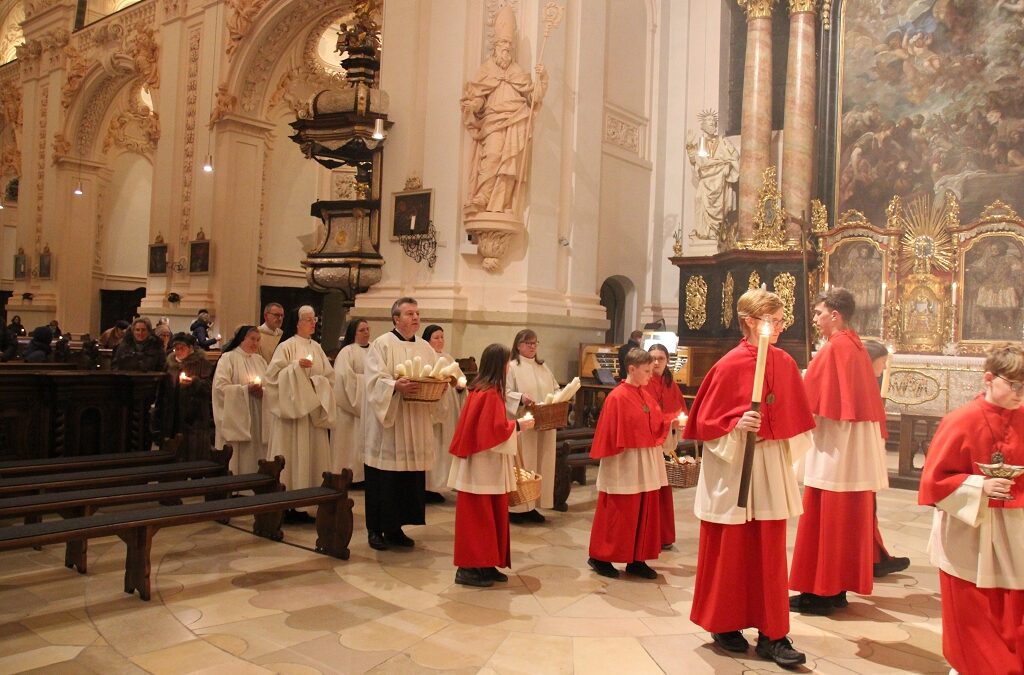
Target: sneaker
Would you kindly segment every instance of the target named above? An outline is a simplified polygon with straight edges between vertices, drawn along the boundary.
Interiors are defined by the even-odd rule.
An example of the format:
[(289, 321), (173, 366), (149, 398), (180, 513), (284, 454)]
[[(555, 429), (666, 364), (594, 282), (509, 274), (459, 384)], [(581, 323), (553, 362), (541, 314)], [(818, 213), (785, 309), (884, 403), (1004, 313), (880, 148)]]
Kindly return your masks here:
[(847, 591), (843, 591), (831, 597), (832, 602), (833, 606), (839, 608), (843, 608), (848, 607), (849, 603), (847, 597)]
[(488, 568), (479, 568), (481, 573), (484, 577), (484, 578), (499, 582), (507, 582), (509, 578), (508, 576), (501, 572), (495, 567), (490, 567)]
[(908, 568), (911, 560), (907, 557), (890, 557), (873, 565), (873, 577), (880, 578), (892, 573), (902, 571)]
[(587, 562), (590, 567), (598, 574), (607, 578), (618, 579), (620, 574), (618, 570), (609, 562), (598, 560), (590, 557)]
[(789, 668), (801, 665), (806, 662), (806, 655), (792, 648), (792, 642), (787, 636), (773, 641), (760, 633), (755, 650), (756, 654), (762, 658), (773, 661), (780, 666)]
[(390, 532), (384, 533), (384, 540), (390, 545), (405, 547), (413, 547), (415, 544), (414, 540), (405, 535), (401, 529)]
[(657, 572), (650, 567), (643, 561), (635, 561), (627, 564), (625, 569), (627, 574), (647, 579), (656, 579), (658, 575)]
[(834, 609), (833, 600), (833, 596), (820, 596), (810, 593), (802, 593), (789, 598), (790, 610), (805, 614), (824, 616), (831, 614)]
[(478, 587), (489, 587), (493, 585), (494, 581), (483, 576), (478, 568), (465, 568), (459, 567), (455, 576), (455, 583), (462, 585)]
[(369, 545), (372, 549), (381, 551), (389, 549), (389, 547), (382, 534), (378, 532), (368, 532), (368, 541)]
[(727, 651), (741, 653), (747, 652), (749, 648), (749, 644), (740, 631), (734, 631), (725, 633), (712, 633), (711, 636), (714, 642)]

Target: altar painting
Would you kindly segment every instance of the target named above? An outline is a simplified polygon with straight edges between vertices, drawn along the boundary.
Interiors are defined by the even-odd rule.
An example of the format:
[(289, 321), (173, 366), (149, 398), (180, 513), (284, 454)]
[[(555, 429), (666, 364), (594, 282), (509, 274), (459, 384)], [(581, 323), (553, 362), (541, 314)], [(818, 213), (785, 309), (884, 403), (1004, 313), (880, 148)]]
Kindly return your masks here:
[(1024, 244), (1017, 237), (1001, 234), (991, 234), (976, 238), (969, 249), (964, 252), (963, 313), (961, 321), (961, 339), (970, 341), (1017, 340), (1024, 338), (1024, 253)]
[(862, 336), (880, 337), (881, 333), (882, 302), (881, 295), (882, 284), (884, 280), (884, 267), (882, 254), (876, 244), (866, 239), (847, 239), (837, 245), (828, 258), (828, 282), (830, 286), (837, 286), (845, 288), (853, 294), (856, 302), (856, 310), (850, 323), (854, 330)]

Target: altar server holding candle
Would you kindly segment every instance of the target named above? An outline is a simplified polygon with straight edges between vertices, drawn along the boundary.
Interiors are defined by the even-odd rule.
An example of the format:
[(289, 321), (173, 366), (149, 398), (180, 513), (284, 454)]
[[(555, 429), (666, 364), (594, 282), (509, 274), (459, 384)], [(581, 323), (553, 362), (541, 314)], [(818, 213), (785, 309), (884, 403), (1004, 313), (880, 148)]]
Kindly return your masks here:
[(813, 321), (827, 341), (808, 366), (804, 382), (807, 397), (816, 425), (811, 449), (804, 458), (803, 513), (799, 522), (790, 576), (790, 588), (800, 593), (789, 600), (791, 608), (800, 612), (824, 615), (847, 604), (846, 591), (870, 595), (873, 581), (873, 523), (874, 493), (888, 486), (885, 444), (885, 412), (875, 379), (871, 358), (856, 332), (848, 324), (856, 309), (854, 295), (844, 288), (834, 287), (816, 298)]
[[(745, 338), (712, 367), (703, 381), (692, 406), (683, 437), (704, 442), (702, 468), (695, 495), (695, 513), (701, 521), (700, 538), (691, 621), (710, 631), (715, 642), (727, 651), (746, 652), (750, 646), (741, 631), (753, 627), (758, 629), (757, 654), (789, 668), (806, 662), (805, 655), (793, 648), (790, 640), (786, 550), (786, 520), (802, 512), (793, 463), (809, 448), (809, 432), (814, 426), (797, 365), (787, 353), (769, 344), (777, 341), (783, 329), (783, 303), (779, 296), (763, 289), (751, 289), (741, 296), (736, 307)], [(756, 434), (751, 464), (749, 494), (746, 506), (738, 506), (744, 448), (748, 432)], [(762, 379), (755, 391), (755, 373), (759, 348), (754, 344), (763, 326), (767, 328)], [(752, 410), (754, 399), (762, 401), (759, 413)]]
[(984, 393), (962, 407), (944, 416), (929, 447), (920, 483), (919, 504), (936, 506), (929, 548), (932, 563), (939, 568), (942, 609), (943, 653), (950, 665), (961, 675), (1024, 674), (1024, 557), (1021, 546), (1024, 536), (1024, 479), (985, 476), (992, 468), (978, 466), (1002, 463), (1007, 475), (1018, 473), (1011, 467), (1024, 464), (1024, 346), (1001, 342), (988, 352), (984, 367)]
[(213, 413), (215, 424), (215, 447), (222, 448), (228, 443), (233, 447), (230, 470), (236, 474), (255, 473), (258, 469), (258, 460), (267, 458), (268, 427), (269, 417), (264, 410), (263, 381), (266, 376), (267, 364), (261, 355), (259, 346), (261, 334), (255, 325), (243, 325), (236, 332), (233, 338), (225, 347), (217, 364), (213, 380)]
[(627, 377), (606, 397), (597, 423), (590, 456), (600, 460), (597, 482), (598, 499), (591, 531), (588, 565), (599, 575), (618, 579), (619, 572), (612, 563), (625, 561), (627, 574), (654, 580), (658, 575), (645, 561), (658, 559), (664, 541), (661, 520), (663, 516), (662, 489), (669, 485), (662, 453), (663, 443), (671, 428), (678, 425), (677, 418), (664, 416), (655, 398), (645, 388), (651, 377), (653, 357), (650, 353), (634, 347), (626, 355)]
[[(268, 456), (283, 455), (286, 462), (280, 479), (288, 489), (294, 489), (321, 486), (323, 471), (338, 472), (341, 468), (339, 458), (332, 457), (328, 433), (336, 414), (333, 387), (335, 372), (321, 345), (311, 338), (316, 330), (317, 317), (312, 307), (305, 304), (290, 316), (266, 374), (265, 387), (269, 408), (273, 414)], [(285, 517), (290, 520), (313, 522), (312, 515), (301, 512), (289, 512)]]
[[(664, 345), (657, 343), (648, 348), (652, 358), (652, 376), (644, 388), (658, 403), (666, 420), (671, 427), (665, 438), (662, 447), (663, 453), (670, 456), (675, 455), (680, 437), (680, 427), (686, 423), (687, 407), (681, 391), (673, 378), (669, 363), (669, 351)], [(675, 542), (675, 518), (673, 494), (671, 486), (665, 485), (660, 492), (662, 545), (664, 549)], [(672, 424), (673, 420), (680, 420), (676, 424)]]

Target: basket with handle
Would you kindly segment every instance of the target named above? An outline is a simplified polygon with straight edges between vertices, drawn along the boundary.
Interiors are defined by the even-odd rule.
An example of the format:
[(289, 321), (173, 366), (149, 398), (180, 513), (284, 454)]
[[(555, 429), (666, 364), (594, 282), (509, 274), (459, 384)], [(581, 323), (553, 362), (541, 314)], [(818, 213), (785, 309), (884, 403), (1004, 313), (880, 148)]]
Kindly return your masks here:
[(538, 500), (541, 492), (541, 475), (525, 469), (521, 451), (521, 444), (517, 437), (517, 450), (514, 460), (514, 471), (516, 482), (516, 489), (508, 493), (509, 506), (516, 506)]
[(534, 430), (540, 431), (565, 428), (568, 424), (568, 419), (569, 401), (562, 401), (564, 402), (546, 404), (536, 403), (529, 409), (535, 420)]
[(440, 380), (432, 378), (406, 378), (419, 385), (418, 389), (413, 393), (402, 393), (403, 400), (414, 402), (425, 402), (430, 403), (435, 402), (441, 399), (445, 391), (450, 385), (447, 379)]
[(671, 487), (686, 488), (696, 487), (699, 478), (701, 461), (699, 458), (680, 458), (673, 449), (665, 459), (665, 466), (668, 479), (668, 483)]

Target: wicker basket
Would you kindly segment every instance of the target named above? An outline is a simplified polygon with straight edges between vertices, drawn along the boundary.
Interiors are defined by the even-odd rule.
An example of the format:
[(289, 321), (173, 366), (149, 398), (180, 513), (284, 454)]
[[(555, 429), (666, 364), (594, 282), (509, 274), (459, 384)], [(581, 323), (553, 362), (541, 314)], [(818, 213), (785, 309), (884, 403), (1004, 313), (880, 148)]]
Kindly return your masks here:
[(568, 424), (568, 417), (569, 401), (546, 404), (536, 404), (529, 409), (535, 420), (534, 430), (540, 431), (565, 428)]
[(676, 455), (674, 453), (665, 461), (665, 465), (669, 487), (687, 488), (696, 487), (700, 472), (701, 460), (699, 459), (692, 463), (688, 462), (680, 463)]
[(410, 381), (418, 383), (419, 387), (415, 393), (402, 393), (403, 400), (413, 402), (424, 402), (431, 403), (440, 400), (450, 385), (447, 379), (441, 380), (430, 378), (408, 378)]
[(520, 445), (517, 449), (517, 453), (514, 459), (514, 470), (516, 481), (516, 489), (508, 493), (508, 500), (509, 506), (516, 506), (538, 500), (541, 492), (541, 475), (524, 468)]

